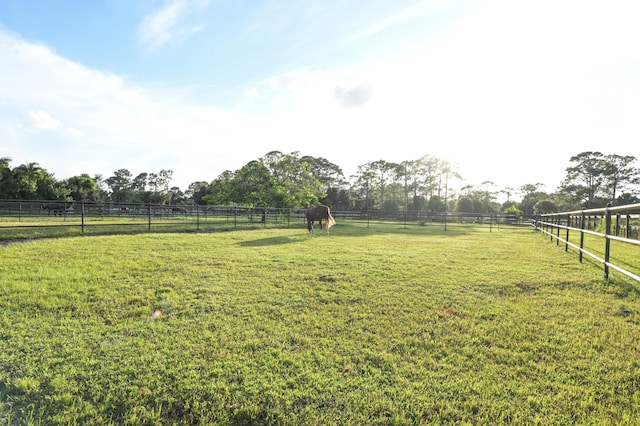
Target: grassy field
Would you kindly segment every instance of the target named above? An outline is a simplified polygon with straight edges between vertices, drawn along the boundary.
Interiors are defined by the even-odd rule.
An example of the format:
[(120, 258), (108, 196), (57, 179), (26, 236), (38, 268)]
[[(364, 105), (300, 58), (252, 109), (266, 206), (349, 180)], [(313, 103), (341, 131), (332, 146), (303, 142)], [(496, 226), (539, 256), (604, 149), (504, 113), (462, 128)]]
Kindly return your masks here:
[(149, 234), (46, 239), (0, 247), (0, 424), (354, 424), (637, 424), (640, 420), (640, 302), (638, 287), (614, 273), (604, 282), (601, 266), (585, 262), (531, 230), (486, 229), (395, 226), (368, 228), (337, 225), (330, 235), (307, 235), (305, 229), (273, 229), (202, 234)]
[(270, 217), (268, 222), (262, 223), (259, 216), (204, 216), (164, 215), (166, 216), (128, 215), (123, 214), (108, 216), (88, 216), (82, 217), (78, 215), (60, 216), (35, 215), (27, 216), (21, 218), (0, 216), (0, 242), (24, 239), (49, 238), (89, 235), (133, 234), (151, 232), (157, 233), (178, 232), (211, 232), (235, 230), (251, 230), (256, 229), (298, 227), (302, 225), (302, 219), (290, 217)]
[[(633, 274), (640, 276), (640, 245), (636, 245), (620, 241), (612, 240), (610, 243), (610, 262), (620, 267)], [(596, 256), (601, 259), (605, 259), (605, 253), (606, 241), (603, 237), (585, 233), (583, 240), (583, 246), (591, 255)], [(580, 247), (581, 234), (577, 231), (570, 231), (569, 237), (568, 241), (576, 247)], [(579, 251), (575, 247), (569, 246), (567, 247), (565, 243), (553, 239), (553, 243), (562, 247), (579, 257)], [(561, 239), (566, 240), (566, 231), (563, 230), (560, 234)], [(584, 252), (583, 257), (593, 259), (593, 257)], [(551, 239), (548, 235), (546, 238)]]

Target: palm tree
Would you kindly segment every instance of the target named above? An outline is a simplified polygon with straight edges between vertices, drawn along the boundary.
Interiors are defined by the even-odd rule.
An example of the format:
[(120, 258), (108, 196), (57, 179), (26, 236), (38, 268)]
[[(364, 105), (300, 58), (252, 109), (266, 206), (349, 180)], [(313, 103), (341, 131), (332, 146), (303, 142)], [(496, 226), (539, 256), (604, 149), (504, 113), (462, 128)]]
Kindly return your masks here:
[(33, 162), (20, 165), (13, 169), (12, 173), (16, 187), (16, 198), (21, 199), (33, 199), (37, 198), (38, 182), (40, 180), (43, 170), (36, 162)]
[(0, 199), (7, 198), (11, 198), (11, 192), (10, 194), (11, 184), (11, 170), (9, 165), (12, 159), (7, 157), (0, 157)]

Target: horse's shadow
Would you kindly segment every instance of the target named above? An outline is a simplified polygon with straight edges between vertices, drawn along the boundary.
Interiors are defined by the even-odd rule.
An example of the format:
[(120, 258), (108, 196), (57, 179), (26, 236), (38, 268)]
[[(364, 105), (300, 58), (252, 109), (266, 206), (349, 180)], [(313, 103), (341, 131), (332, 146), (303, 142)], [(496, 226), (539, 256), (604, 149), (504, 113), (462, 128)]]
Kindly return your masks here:
[(239, 245), (245, 247), (254, 247), (267, 246), (287, 244), (295, 242), (299, 240), (286, 236), (276, 236), (272, 237), (265, 238), (248, 241), (240, 242)]

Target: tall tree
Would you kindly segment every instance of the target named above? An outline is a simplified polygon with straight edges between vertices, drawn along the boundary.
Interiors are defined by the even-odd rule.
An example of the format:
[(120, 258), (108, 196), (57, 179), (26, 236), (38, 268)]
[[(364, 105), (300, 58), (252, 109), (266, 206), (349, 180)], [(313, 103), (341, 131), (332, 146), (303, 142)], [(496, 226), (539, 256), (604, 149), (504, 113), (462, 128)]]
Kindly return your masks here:
[[(438, 162), (440, 179), (438, 181), (438, 197), (442, 197), (445, 204), (448, 209), (448, 201), (451, 196), (450, 191), (449, 183), (452, 178), (460, 180), (462, 179), (462, 177), (457, 170), (457, 167), (445, 160), (439, 160)], [(442, 186), (444, 180), (444, 194), (442, 194)]]
[(604, 173), (605, 179), (604, 188), (607, 192), (612, 202), (616, 203), (617, 199), (621, 192), (628, 190), (635, 190), (640, 183), (640, 170), (632, 165), (637, 159), (632, 156), (624, 156), (612, 154), (605, 157), (605, 169)]
[(38, 198), (37, 194), (38, 182), (40, 175), (43, 170), (37, 163), (33, 162), (31, 163), (22, 164), (12, 169), (13, 179), (15, 186), (16, 199), (36, 199)]
[(132, 202), (132, 192), (131, 188), (132, 182), (132, 175), (130, 171), (126, 169), (120, 169), (113, 173), (115, 174), (104, 181), (108, 186), (110, 190), (110, 196), (113, 202)]
[(236, 203), (248, 206), (256, 206), (263, 207), (274, 206), (275, 184), (275, 179), (267, 167), (260, 161), (255, 160), (248, 163), (235, 173), (234, 180), (234, 194), (233, 198)]
[(103, 177), (102, 174), (95, 174), (93, 178), (100, 193), (100, 195), (99, 199), (102, 200), (106, 200), (108, 196), (107, 186)]
[[(320, 186), (321, 192), (325, 194), (323, 198), (322, 194), (318, 194), (321, 202), (328, 205), (333, 208), (347, 208), (341, 205), (346, 201), (343, 197), (349, 193), (344, 191), (348, 184), (340, 167), (324, 158), (320, 157), (316, 158), (311, 156), (303, 156), (299, 161), (306, 163), (308, 172), (316, 179), (320, 182)], [(345, 204), (349, 205), (350, 201)]]
[(0, 199), (5, 199), (14, 198), (13, 183), (13, 178), (12, 171), (10, 165), (12, 159), (8, 157), (0, 157)]
[(317, 203), (319, 199), (325, 196), (322, 183), (311, 173), (307, 162), (300, 159), (298, 152), (293, 152), (289, 154), (284, 154), (278, 151), (272, 151), (260, 159), (262, 163), (269, 171), (274, 179), (273, 196), (270, 206), (288, 208), (306, 207), (311, 204)]
[(142, 172), (137, 175), (132, 179), (130, 180), (129, 187), (131, 191), (142, 193), (148, 190), (149, 180), (150, 177), (148, 173)]
[(535, 210), (535, 206), (539, 200), (550, 198), (546, 192), (542, 191), (544, 185), (540, 183), (534, 184), (525, 184), (519, 187), (520, 192), (523, 196), (522, 200), (518, 205), (518, 209), (522, 211), (525, 214), (534, 214)]
[(54, 175), (43, 169), (39, 176), (37, 193), (36, 197), (39, 199), (52, 200), (71, 200), (70, 191), (63, 182), (57, 180)]
[(11, 173), (13, 175), (12, 180), (13, 184), (14, 198), (21, 199), (61, 200), (67, 198), (69, 194), (69, 190), (54, 178), (53, 174), (49, 173), (35, 162), (20, 165), (13, 169)]
[(426, 199), (430, 199), (434, 195), (442, 195), (436, 193), (441, 180), (444, 163), (438, 158), (432, 155), (426, 155), (417, 160), (417, 172), (419, 179), (419, 185), (418, 190), (423, 194)]
[(492, 203), (495, 198), (495, 191), (492, 190), (496, 186), (494, 182), (490, 181), (484, 181), (481, 185), (484, 189), (484, 195), (483, 199), (484, 207), (483, 212), (489, 213), (493, 212), (497, 209), (492, 208)]
[(365, 164), (365, 165), (358, 166), (357, 174), (354, 176), (353, 191), (356, 195), (356, 200), (355, 207), (362, 210), (372, 210), (375, 206), (375, 197), (374, 192), (375, 182), (375, 172)]
[(96, 182), (93, 178), (86, 174), (83, 174), (71, 177), (65, 180), (64, 183), (70, 191), (70, 195), (73, 200), (80, 201), (97, 201), (101, 200), (101, 194)]
[(171, 205), (183, 204), (188, 200), (184, 193), (179, 187), (175, 186), (170, 188), (169, 188), (164, 196), (167, 203)]
[(234, 172), (227, 170), (220, 174), (217, 178), (213, 180), (207, 191), (202, 196), (202, 203), (210, 205), (224, 205), (241, 204), (241, 195), (237, 188), (237, 184)]
[(515, 193), (515, 189), (511, 187), (506, 187), (501, 190), (498, 192), (505, 195), (506, 197), (506, 203), (509, 203), (511, 200), (511, 196)]
[(307, 169), (322, 185), (324, 191), (328, 191), (331, 188), (344, 188), (347, 184), (345, 177), (341, 168), (337, 165), (321, 157), (304, 156), (299, 160), (307, 164)]
[(160, 192), (161, 194), (165, 194), (169, 191), (170, 187), (170, 183), (172, 182), (173, 178), (173, 171), (171, 170), (161, 169), (157, 175), (155, 183), (156, 187), (156, 191)]
[(345, 188), (338, 189), (334, 187), (329, 189), (325, 198), (318, 200), (323, 203), (330, 206), (334, 210), (351, 210), (354, 206), (353, 201), (350, 190)]
[(558, 207), (553, 200), (546, 198), (548, 199), (543, 199), (537, 202), (534, 207), (534, 212), (537, 214), (546, 214), (558, 211)]
[[(358, 167), (358, 172), (359, 176), (358, 181), (365, 182), (370, 186), (366, 189), (372, 193), (374, 197), (368, 197), (372, 200), (376, 200), (376, 204), (371, 207), (391, 206), (387, 203), (396, 193), (403, 194), (403, 185), (402, 180), (404, 172), (404, 166), (397, 163), (388, 162), (384, 160), (379, 160)], [(397, 204), (400, 199), (393, 200)]]
[(203, 181), (197, 181), (190, 184), (187, 189), (185, 193), (187, 200), (191, 200), (194, 204), (199, 205), (206, 204), (204, 201), (204, 197), (210, 193), (213, 185)]
[(572, 196), (577, 204), (585, 208), (592, 208), (606, 203), (602, 196), (602, 190), (606, 181), (607, 162), (605, 156), (600, 152), (586, 151), (570, 158), (570, 162), (577, 164), (566, 169), (567, 174), (565, 179), (561, 186), (560, 191)]
[(407, 204), (409, 204), (409, 194), (411, 194), (411, 204), (409, 208), (417, 211), (426, 209), (427, 203), (429, 199), (433, 194), (437, 185), (437, 165), (439, 160), (435, 157), (431, 155), (426, 155), (417, 160), (406, 161), (402, 163), (403, 169), (403, 182)]
[(474, 205), (471, 197), (467, 195), (458, 198), (456, 205), (456, 210), (457, 212), (468, 213), (472, 213)]

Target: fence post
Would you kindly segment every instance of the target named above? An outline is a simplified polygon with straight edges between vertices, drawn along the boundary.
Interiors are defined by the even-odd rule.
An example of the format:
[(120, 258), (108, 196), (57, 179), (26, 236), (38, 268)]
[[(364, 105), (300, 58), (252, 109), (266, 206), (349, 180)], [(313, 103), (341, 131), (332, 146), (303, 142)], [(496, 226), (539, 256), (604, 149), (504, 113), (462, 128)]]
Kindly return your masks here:
[(542, 214), (538, 214), (536, 217), (538, 223), (537, 224), (538, 227), (540, 231), (544, 231), (546, 230), (546, 226), (543, 221), (546, 221), (546, 216), (545, 218)]
[(580, 229), (581, 227), (580, 238), (580, 246), (579, 259), (582, 264), (583, 258), (584, 238), (585, 220), (585, 216), (584, 209), (582, 210), (581, 219), (581, 224)]
[(608, 203), (606, 208), (605, 231), (606, 235), (605, 236), (605, 262), (604, 267), (605, 275), (605, 279), (608, 279), (609, 275), (609, 268), (608, 264), (610, 259), (610, 244), (611, 226), (612, 224), (610, 208), (612, 203)]
[(546, 215), (548, 216), (543, 216), (545, 221), (544, 228), (550, 234), (549, 237), (551, 242), (553, 242), (553, 221), (554, 219), (552, 215)]
[(196, 209), (196, 226), (198, 232), (200, 229), (200, 225), (199, 216), (200, 206), (197, 204), (195, 205)]
[(569, 243), (569, 230), (571, 219), (571, 215), (568, 214), (567, 217), (567, 223), (565, 243), (565, 251), (568, 252)]
[(85, 229), (85, 205), (83, 200), (81, 203), (81, 233), (85, 234), (84, 233)]
[(152, 212), (151, 214), (152, 209), (152, 205), (150, 201), (148, 207), (148, 229), (149, 233), (151, 230), (151, 220)]
[(556, 240), (556, 245), (559, 246), (560, 236), (560, 230), (561, 222), (561, 218), (559, 214), (557, 214), (556, 217)]

